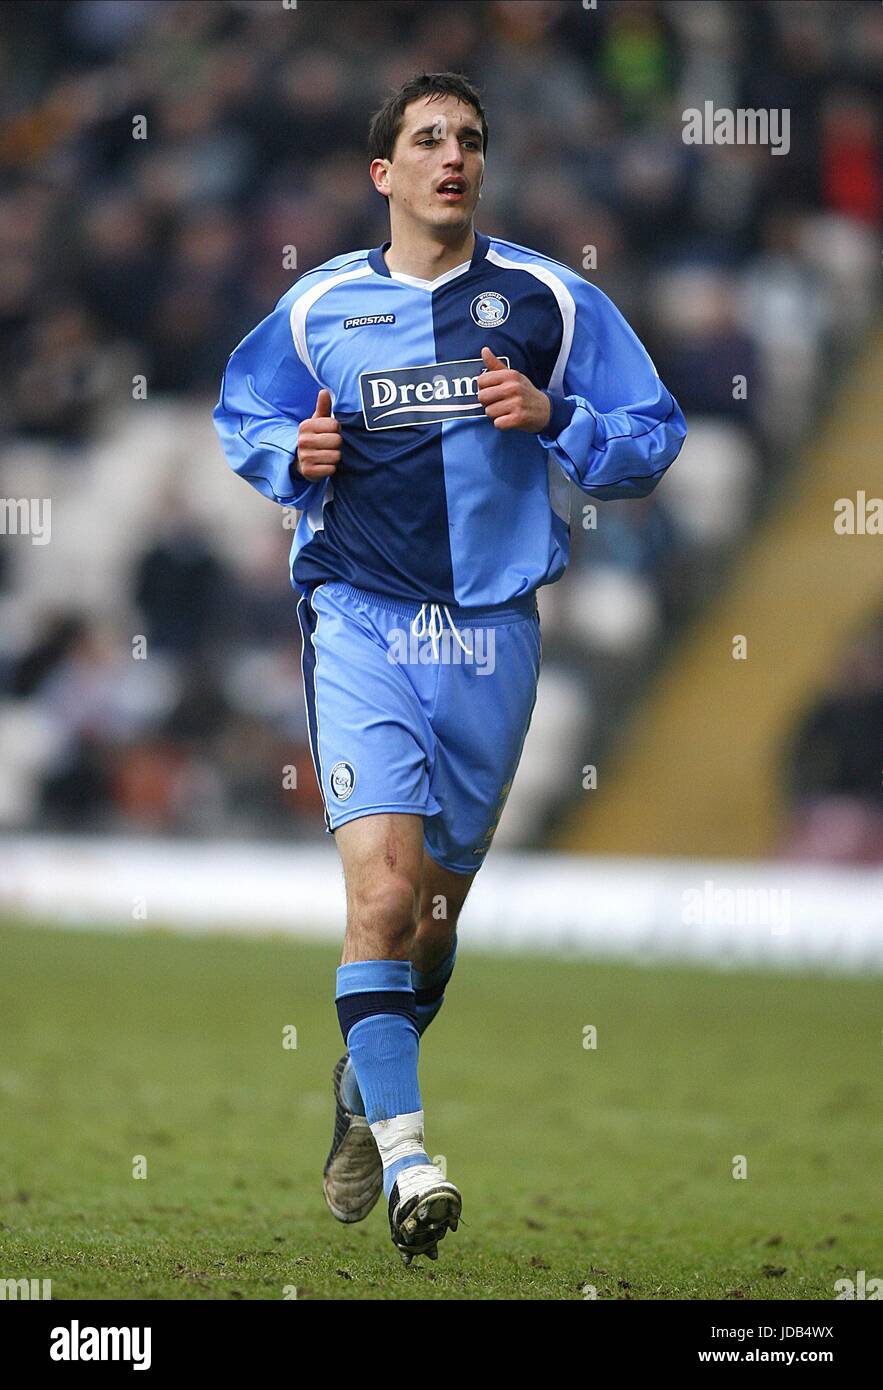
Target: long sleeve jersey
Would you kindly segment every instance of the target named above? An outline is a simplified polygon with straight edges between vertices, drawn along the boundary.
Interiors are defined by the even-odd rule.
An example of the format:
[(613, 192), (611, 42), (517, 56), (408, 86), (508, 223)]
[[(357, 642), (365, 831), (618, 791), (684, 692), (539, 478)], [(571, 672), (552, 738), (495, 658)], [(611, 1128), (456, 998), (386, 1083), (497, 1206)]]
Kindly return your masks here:
[[(599, 499), (641, 497), (650, 493), (679, 452), (686, 433), (685, 419), (637, 337), (607, 296), (566, 266), (524, 247), (477, 233), (471, 260), (429, 281), (389, 270), (382, 246), (336, 257), (302, 275), (229, 357), (214, 418), (230, 466), (266, 497), (300, 511), (291, 554), (292, 582), (302, 592), (332, 578), (387, 596), (473, 608), (503, 605), (561, 577), (568, 560), (570, 483)], [(543, 434), (497, 429), (477, 398), (484, 345), (550, 396), (551, 416)], [(310, 483), (296, 470), (298, 425), (314, 413), (319, 388), (328, 388), (342, 438), (341, 462), (329, 478)]]

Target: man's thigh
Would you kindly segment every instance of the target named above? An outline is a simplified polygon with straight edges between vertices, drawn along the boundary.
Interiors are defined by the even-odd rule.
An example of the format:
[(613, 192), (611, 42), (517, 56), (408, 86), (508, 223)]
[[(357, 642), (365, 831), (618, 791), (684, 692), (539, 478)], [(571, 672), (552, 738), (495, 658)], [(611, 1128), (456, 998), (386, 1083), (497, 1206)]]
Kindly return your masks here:
[(440, 809), (428, 782), (435, 739), (423, 701), (403, 666), (391, 660), (389, 644), (370, 607), (340, 592), (329, 582), (302, 599), (298, 606), (303, 639), (303, 676), (312, 754), (325, 806), (326, 828), (335, 830), (349, 822), (380, 813), (435, 814)]
[(539, 619), (534, 616), (492, 628), (492, 646), (485, 646), (486, 665), (465, 662), (442, 669), (438, 697), (431, 719), (435, 742), (429, 790), (441, 809), (436, 815), (427, 815), (425, 844), (430, 855), (443, 868), (462, 875), (472, 875), (483, 863), (516, 773), (535, 704), (541, 657)]
[[(377, 814), (350, 821), (335, 832), (335, 841), (343, 864), (347, 901), (347, 923), (341, 963), (373, 958), (409, 958), (419, 970), (430, 971), (449, 955), (459, 916), (476, 874), (457, 874), (436, 863), (425, 849), (423, 817), (398, 814)], [(415, 933), (398, 931), (402, 914), (409, 913)]]
[(423, 818), (417, 815), (381, 813), (350, 820), (335, 831), (335, 840), (344, 870), (347, 904), (347, 921), (342, 963), (367, 959), (410, 959), (417, 923), (424, 863)]

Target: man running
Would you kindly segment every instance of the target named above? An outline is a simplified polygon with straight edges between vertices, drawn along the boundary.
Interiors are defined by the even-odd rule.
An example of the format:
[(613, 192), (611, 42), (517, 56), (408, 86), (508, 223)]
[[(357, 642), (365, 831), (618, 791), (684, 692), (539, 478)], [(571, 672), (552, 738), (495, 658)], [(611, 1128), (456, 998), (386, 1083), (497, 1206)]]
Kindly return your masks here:
[(415, 76), (381, 107), (370, 126), (370, 179), (389, 205), (390, 240), (382, 246), (339, 255), (301, 276), (230, 357), (214, 419), (231, 467), (267, 497), (301, 512), (292, 547), (292, 574), (303, 637), (303, 677), (314, 765), (345, 873), (347, 922), (335, 998), (346, 1050), (334, 1071), (336, 1123), (323, 1181), (327, 1205), (341, 1222), (362, 1220), (385, 1191), (392, 1239), (407, 1264), (417, 1253), (436, 1258), (438, 1240), (460, 1220), (461, 1194), (428, 1159), (418, 1075), (418, 1040), (440, 1009), (454, 965), (458, 915), (489, 847), (518, 765), (536, 697), (541, 651), (536, 590), (562, 576), (568, 559), (570, 483), (596, 499), (645, 497), (677, 456), (687, 432), (683, 416), (636, 336), (610, 301), (572, 269), (538, 252), (483, 234), (472, 226), (485, 172), (488, 128), (478, 91), (460, 74)]

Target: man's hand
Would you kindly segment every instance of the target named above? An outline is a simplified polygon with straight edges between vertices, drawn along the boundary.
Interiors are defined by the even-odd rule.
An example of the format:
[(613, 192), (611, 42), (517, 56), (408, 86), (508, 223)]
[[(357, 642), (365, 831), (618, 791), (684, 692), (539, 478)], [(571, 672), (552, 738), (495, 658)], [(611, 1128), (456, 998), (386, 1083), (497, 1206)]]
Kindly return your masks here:
[(521, 372), (505, 367), (488, 346), (480, 351), (486, 370), (478, 377), (478, 396), (487, 416), (492, 419), (495, 428), (502, 430), (515, 428), (534, 433), (541, 433), (548, 423), (551, 415), (551, 403), (547, 395), (532, 384)]
[(339, 424), (331, 412), (331, 394), (325, 387), (319, 391), (313, 415), (299, 425), (296, 455), (297, 469), (308, 481), (320, 480), (334, 473), (341, 458), (342, 442)]

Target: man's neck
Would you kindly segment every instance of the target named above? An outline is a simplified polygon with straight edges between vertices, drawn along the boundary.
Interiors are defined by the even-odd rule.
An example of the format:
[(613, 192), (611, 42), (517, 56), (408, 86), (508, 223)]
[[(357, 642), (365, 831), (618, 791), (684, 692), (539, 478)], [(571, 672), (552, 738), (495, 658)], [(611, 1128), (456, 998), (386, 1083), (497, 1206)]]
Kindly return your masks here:
[(412, 231), (405, 227), (394, 229), (391, 234), (391, 243), (384, 256), (387, 267), (392, 271), (431, 281), (471, 259), (475, 246), (475, 235), (471, 226), (454, 240), (444, 240), (427, 237), (425, 232)]

